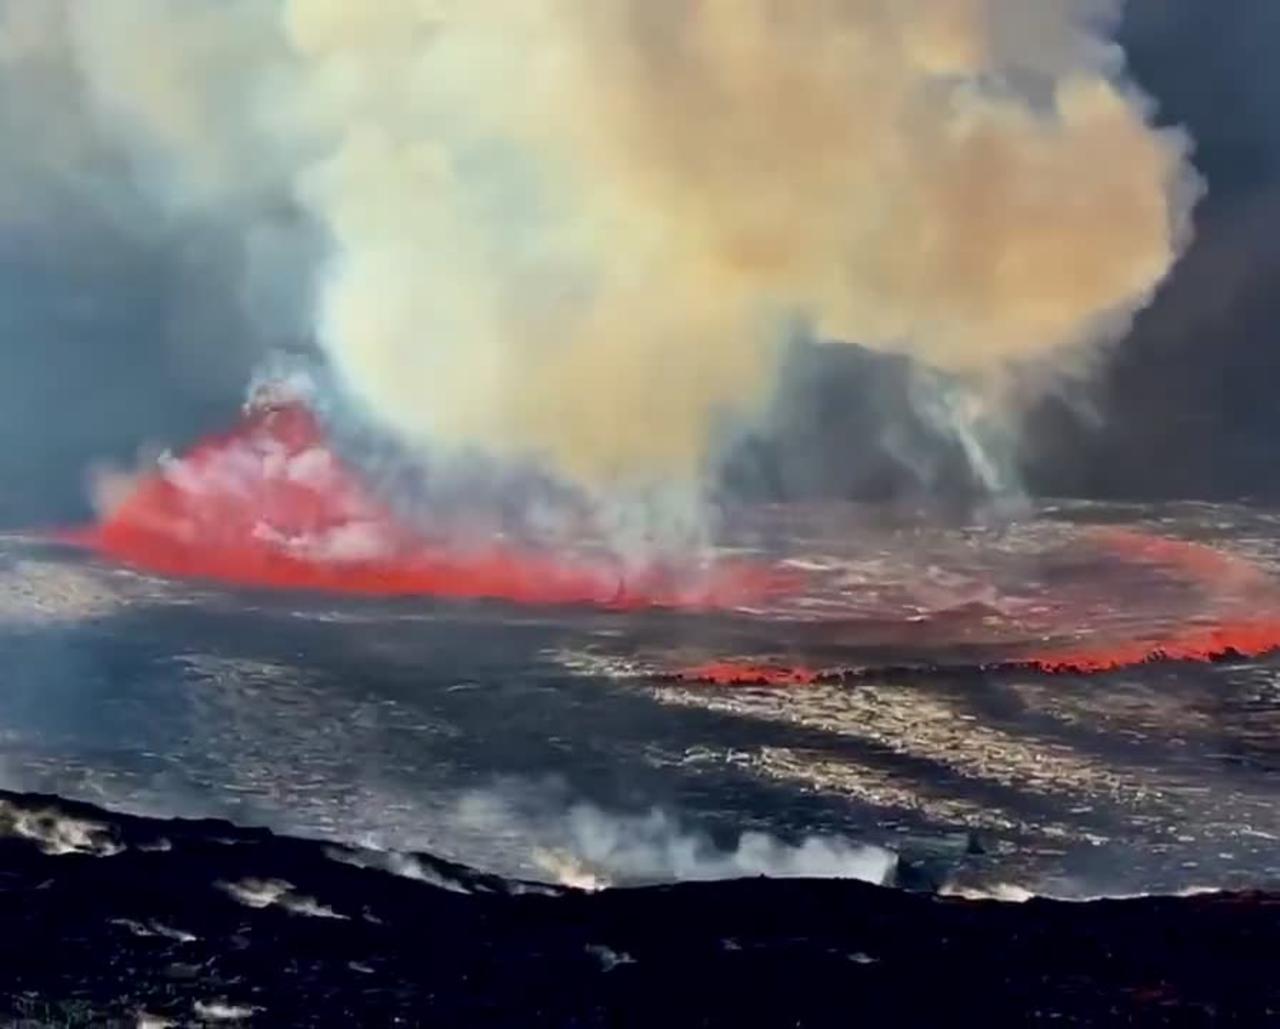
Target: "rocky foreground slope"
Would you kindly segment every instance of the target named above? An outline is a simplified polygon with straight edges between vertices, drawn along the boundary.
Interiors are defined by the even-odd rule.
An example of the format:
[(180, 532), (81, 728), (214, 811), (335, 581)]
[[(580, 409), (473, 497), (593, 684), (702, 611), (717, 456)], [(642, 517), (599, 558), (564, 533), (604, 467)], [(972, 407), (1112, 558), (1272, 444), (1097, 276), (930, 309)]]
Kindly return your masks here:
[(0, 1020), (21, 1025), (329, 1025), (710, 1026), (945, 1025), (976, 1018), (995, 1024), (1264, 1025), (1280, 1020), (1280, 898), (1263, 894), (1154, 898), (1086, 903), (969, 901), (840, 881), (737, 881), (586, 893), (486, 876), (427, 856), (363, 852), (212, 822), (177, 822), (122, 816), (52, 798), (0, 793)]

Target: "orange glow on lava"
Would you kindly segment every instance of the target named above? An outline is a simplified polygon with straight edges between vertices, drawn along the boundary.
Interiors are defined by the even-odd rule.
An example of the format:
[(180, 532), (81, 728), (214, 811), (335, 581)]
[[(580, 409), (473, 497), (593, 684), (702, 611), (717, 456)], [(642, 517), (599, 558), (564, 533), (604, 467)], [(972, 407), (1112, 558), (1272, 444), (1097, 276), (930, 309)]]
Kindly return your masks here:
[(1280, 648), (1280, 585), (1263, 570), (1243, 557), (1200, 543), (1153, 535), (1135, 530), (1110, 527), (1091, 532), (1092, 541), (1126, 561), (1142, 561), (1162, 568), (1196, 586), (1221, 612), (1209, 621), (1190, 624), (1162, 637), (1145, 640), (1115, 641), (1039, 654), (1023, 662), (1028, 667), (1052, 673), (1092, 674), (1159, 661), (1207, 662), (1236, 657), (1258, 657)]
[[(1146, 638), (1124, 639), (1104, 636), (1097, 641), (1020, 655), (996, 662), (993, 669), (1021, 669), (1053, 674), (1097, 674), (1163, 661), (1210, 662), (1234, 658), (1257, 658), (1280, 649), (1280, 583), (1245, 558), (1200, 543), (1158, 536), (1132, 529), (1110, 527), (1091, 530), (1086, 536), (1093, 544), (1122, 561), (1145, 563), (1196, 587), (1216, 614), (1178, 629)], [(859, 673), (844, 669), (729, 660), (712, 662), (681, 670), (674, 677), (675, 681), (720, 686), (801, 686), (823, 681), (836, 681)]]
[(1253, 620), (1229, 621), (1210, 626), (1190, 628), (1160, 640), (1111, 643), (1105, 646), (1040, 654), (1020, 663), (1037, 670), (1053, 673), (1095, 674), (1158, 661), (1185, 661), (1208, 662), (1235, 657), (1259, 657), (1280, 648), (1280, 614), (1275, 617)]
[[(317, 419), (305, 406), (287, 400), (253, 408), (231, 432), (205, 440), (180, 458), (170, 459), (146, 477), (98, 525), (67, 537), (119, 563), (159, 574), (259, 587), (369, 595), (491, 599), (527, 604), (582, 605), (621, 610), (661, 607), (701, 611), (726, 610), (803, 596), (813, 584), (802, 574), (758, 561), (718, 561), (691, 574), (657, 566), (627, 575), (616, 562), (490, 540), (469, 546), (435, 541), (405, 525), (374, 498), (328, 447)], [(1085, 538), (1115, 561), (1144, 564), (1191, 586), (1205, 598), (1205, 616), (1146, 638), (1099, 637), (1031, 652), (1016, 646), (995, 667), (1030, 669), (1050, 673), (1097, 673), (1161, 660), (1196, 661), (1259, 656), (1280, 648), (1280, 585), (1252, 562), (1206, 545), (1156, 536), (1132, 529), (1091, 529)], [(843, 677), (847, 670), (781, 662), (768, 657), (725, 656), (677, 670), (669, 677), (679, 682), (721, 685), (803, 686)], [(1079, 628), (1081, 613), (1063, 609), (1056, 618), (1064, 639)]]
[(232, 432), (206, 440), (141, 481), (127, 498), (97, 526), (70, 538), (124, 564), (169, 576), (197, 578), (252, 586), (371, 595), (498, 599), (531, 604), (584, 604), (624, 609), (657, 606), (715, 608), (756, 601), (783, 587), (783, 578), (745, 563), (718, 563), (691, 581), (659, 567), (626, 576), (619, 566), (492, 542), (465, 548), (433, 544), (403, 525), (365, 491), (327, 446), (314, 415), (297, 403), (252, 410)]

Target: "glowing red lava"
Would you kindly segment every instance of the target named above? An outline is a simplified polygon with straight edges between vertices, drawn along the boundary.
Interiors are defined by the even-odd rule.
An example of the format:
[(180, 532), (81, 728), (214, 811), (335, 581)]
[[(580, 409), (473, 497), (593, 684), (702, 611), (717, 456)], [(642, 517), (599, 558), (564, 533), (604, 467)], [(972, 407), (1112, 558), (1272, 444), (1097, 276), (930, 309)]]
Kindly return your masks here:
[[(1101, 551), (1127, 563), (1144, 563), (1197, 588), (1212, 616), (1195, 619), (1183, 627), (1138, 638), (1099, 637), (1099, 641), (1030, 653), (1011, 653), (1006, 659), (993, 662), (994, 668), (1023, 669), (1053, 674), (1097, 674), (1162, 661), (1210, 662), (1233, 658), (1256, 658), (1280, 649), (1280, 583), (1245, 558), (1199, 543), (1152, 535), (1138, 530), (1111, 527), (1089, 531), (1085, 537)], [(861, 673), (839, 668), (819, 668), (742, 660), (721, 660), (682, 669), (673, 676), (674, 681), (723, 686), (802, 686), (824, 681), (836, 681)], [(1064, 619), (1064, 629), (1071, 629), (1069, 619)]]
[[(1052, 651), (995, 663), (991, 670), (1028, 670), (1056, 675), (1094, 675), (1164, 661), (1207, 663), (1226, 659), (1261, 657), (1280, 648), (1280, 617), (1252, 622), (1242, 621), (1186, 630), (1159, 640), (1114, 642), (1094, 647)], [(835, 682), (874, 673), (874, 669), (817, 668), (801, 665), (761, 664), (748, 661), (724, 660), (683, 668), (670, 677), (674, 682), (714, 686), (798, 687), (823, 682)]]
[(1269, 596), (1274, 603), (1280, 594), (1280, 586), (1264, 571), (1244, 558), (1207, 545), (1184, 540), (1152, 535), (1138, 530), (1115, 527), (1093, 529), (1089, 536), (1096, 545), (1128, 561), (1140, 561), (1168, 568), (1214, 593), (1253, 591)]
[(71, 538), (121, 563), (170, 576), (206, 579), (254, 586), (373, 595), (500, 599), (522, 603), (583, 604), (621, 608), (653, 606), (716, 607), (756, 601), (782, 586), (779, 576), (744, 563), (722, 563), (691, 579), (658, 567), (627, 576), (615, 565), (497, 543), (460, 547), (432, 544), (402, 525), (362, 487), (326, 445), (315, 416), (297, 403), (252, 410), (231, 433), (205, 440), (181, 458), (170, 461), (137, 484), (129, 496), (98, 525)]
[[(207, 579), (251, 586), (373, 595), (496, 599), (529, 604), (589, 605), (614, 609), (653, 607), (710, 610), (759, 605), (781, 598), (803, 598), (814, 584), (803, 574), (749, 561), (722, 561), (692, 573), (659, 566), (627, 575), (616, 562), (493, 541), (467, 546), (432, 541), (401, 522), (376, 501), (327, 446), (320, 426), (310, 410), (296, 402), (278, 402), (251, 410), (233, 431), (207, 440), (143, 478), (101, 523), (70, 538), (124, 564), (169, 576)], [(1092, 544), (1121, 563), (1157, 566), (1162, 574), (1189, 584), (1205, 598), (1206, 617), (1144, 638), (1107, 637), (1032, 653), (1015, 645), (997, 665), (1053, 672), (1093, 673), (1160, 660), (1210, 660), (1233, 656), (1256, 656), (1280, 648), (1280, 586), (1251, 562), (1207, 546), (1125, 529), (1100, 529), (1088, 534)], [(794, 686), (842, 677), (844, 671), (737, 655), (704, 661), (673, 673), (675, 681), (728, 685)], [(1055, 623), (1064, 639), (1075, 629), (1071, 610), (1062, 610)]]
[(1280, 585), (1263, 570), (1242, 557), (1200, 543), (1157, 536), (1129, 529), (1108, 528), (1096, 530), (1090, 535), (1097, 545), (1127, 561), (1140, 561), (1158, 566), (1197, 586), (1217, 613), (1211, 621), (1191, 624), (1155, 639), (1110, 642), (1036, 655), (1022, 663), (1045, 672), (1091, 674), (1158, 661), (1187, 661), (1208, 662), (1234, 657), (1258, 657), (1280, 648)]
[(1233, 621), (1205, 627), (1193, 627), (1159, 640), (1115, 643), (1100, 647), (1047, 653), (1032, 657), (1020, 663), (1037, 670), (1053, 673), (1095, 674), (1158, 661), (1185, 661), (1208, 662), (1234, 657), (1259, 657), (1280, 648), (1280, 617)]

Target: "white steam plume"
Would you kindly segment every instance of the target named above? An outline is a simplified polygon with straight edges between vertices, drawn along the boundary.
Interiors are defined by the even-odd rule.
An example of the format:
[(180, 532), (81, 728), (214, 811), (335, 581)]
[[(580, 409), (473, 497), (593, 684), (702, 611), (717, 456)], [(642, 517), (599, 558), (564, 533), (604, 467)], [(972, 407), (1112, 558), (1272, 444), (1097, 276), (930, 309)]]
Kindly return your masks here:
[(795, 845), (761, 832), (743, 832), (733, 848), (720, 848), (706, 835), (683, 826), (658, 808), (643, 816), (612, 815), (590, 805), (577, 805), (566, 814), (564, 844), (536, 851), (535, 862), (562, 884), (597, 889), (608, 885), (762, 877), (776, 878), (848, 878), (883, 885), (894, 868), (895, 859), (889, 852), (833, 836), (808, 836)]
[(540, 789), (508, 783), (503, 787), (466, 794), (458, 805), (455, 825), (490, 840), (507, 838), (515, 849), (527, 849), (538, 872), (564, 885), (593, 889), (618, 885), (756, 877), (787, 878), (847, 878), (883, 884), (893, 871), (897, 859), (890, 852), (836, 836), (811, 835), (794, 844), (759, 831), (742, 832), (733, 846), (720, 846), (708, 835), (658, 807), (644, 814), (615, 813), (581, 801), (562, 806), (563, 792), (550, 783)]
[[(1126, 78), (1122, 54), (1109, 38), (1120, 0), (0, 0), (0, 68), (9, 102), (49, 116), (51, 161), (84, 156), (66, 126), (81, 125), (130, 155), (144, 189), (174, 213), (235, 219), (264, 276), (273, 257), (314, 261), (313, 329), (353, 396), (412, 445), (478, 446), (502, 458), (534, 459), (591, 486), (699, 480), (728, 423), (755, 413), (771, 394), (780, 342), (796, 334), (910, 353), (933, 367), (991, 382), (1012, 366), (1073, 353), (1118, 334), (1161, 282), (1183, 245), (1198, 188), (1182, 133), (1152, 128), (1149, 105)], [(326, 243), (322, 254), (263, 244), (281, 203), (305, 210)]]

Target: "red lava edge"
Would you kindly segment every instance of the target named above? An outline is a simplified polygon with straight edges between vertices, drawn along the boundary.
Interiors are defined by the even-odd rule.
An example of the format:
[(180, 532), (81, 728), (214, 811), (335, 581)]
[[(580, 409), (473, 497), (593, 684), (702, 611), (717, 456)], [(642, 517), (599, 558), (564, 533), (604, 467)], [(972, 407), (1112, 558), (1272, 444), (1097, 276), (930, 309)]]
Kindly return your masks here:
[[(429, 543), (373, 500), (327, 446), (319, 423), (307, 407), (290, 402), (252, 409), (232, 431), (202, 441), (185, 454), (139, 480), (121, 503), (95, 526), (46, 533), (47, 538), (93, 550), (110, 561), (170, 577), (200, 579), (257, 587), (393, 597), (413, 596), (502, 600), (523, 604), (584, 605), (620, 611), (659, 607), (701, 611), (730, 608), (804, 589), (804, 580), (747, 561), (723, 562), (704, 570), (694, 579), (657, 567), (625, 576), (620, 567), (494, 544), (468, 549)], [(1263, 655), (1280, 648), (1280, 585), (1249, 561), (1208, 546), (1127, 529), (1105, 528), (1090, 533), (1098, 544), (1124, 560), (1154, 563), (1197, 584), (1209, 598), (1243, 592), (1251, 597), (1249, 616), (1191, 628), (1164, 639), (1120, 641), (1032, 654), (999, 665), (1056, 674), (1093, 674), (1159, 661), (1207, 661)], [(680, 682), (716, 685), (804, 686), (857, 673), (767, 661), (724, 659), (679, 670), (668, 677)]]

